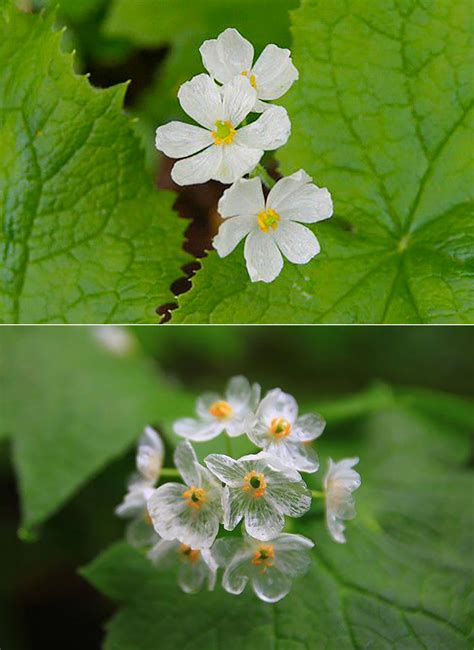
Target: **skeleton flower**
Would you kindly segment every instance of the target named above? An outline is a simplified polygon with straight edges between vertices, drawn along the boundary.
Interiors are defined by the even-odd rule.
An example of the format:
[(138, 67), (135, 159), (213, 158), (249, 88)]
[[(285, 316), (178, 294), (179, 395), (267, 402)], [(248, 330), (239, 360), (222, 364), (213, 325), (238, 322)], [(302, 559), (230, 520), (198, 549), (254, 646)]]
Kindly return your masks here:
[(241, 594), (249, 580), (252, 587), (257, 596), (263, 601), (272, 603), (280, 600), (287, 595), (291, 588), (292, 578), (304, 575), (308, 570), (311, 563), (309, 551), (314, 545), (312, 541), (301, 535), (289, 534), (281, 534), (267, 541), (263, 542), (244, 534), (243, 538), (224, 538), (216, 541), (212, 550), (213, 555), (217, 563), (225, 569), (222, 583), (225, 590), (233, 594)]
[(175, 450), (174, 459), (175, 464), (186, 484), (166, 483), (155, 490), (148, 500), (148, 511), (156, 531), (164, 540), (178, 540), (194, 549), (203, 549), (211, 546), (217, 534), (222, 515), (222, 488), (220, 484), (212, 474), (198, 463), (195, 453), (189, 442), (185, 441), (179, 444)]
[(226, 431), (228, 435), (234, 437), (243, 434), (252, 426), (254, 419), (254, 412), (257, 407), (260, 396), (260, 386), (255, 382), (252, 386), (244, 376), (237, 376), (230, 379), (224, 397), (214, 393), (205, 393), (197, 400), (196, 407), (198, 419), (188, 418), (183, 418), (176, 421), (173, 426), (174, 432), (178, 435), (196, 441), (207, 441)]
[(274, 100), (279, 98), (287, 92), (299, 75), (297, 70), (292, 62), (289, 50), (280, 48), (273, 44), (267, 45), (253, 66), (254, 48), (236, 29), (229, 28), (220, 34), (217, 39), (206, 40), (200, 49), (204, 66), (212, 77), (222, 83), (226, 83), (238, 75), (246, 76), (256, 91), (257, 101), (253, 110), (259, 112), (266, 110), (269, 105), (260, 100)]
[(256, 100), (256, 92), (247, 78), (242, 76), (232, 79), (221, 90), (209, 75), (200, 74), (182, 85), (178, 93), (178, 98), (184, 111), (202, 126), (196, 126), (174, 121), (158, 128), (156, 132), (156, 148), (173, 158), (185, 158), (175, 163), (171, 174), (174, 181), (180, 185), (203, 183), (211, 179), (229, 184), (253, 170), (266, 150), (277, 149), (287, 142), (291, 129), (287, 111), (281, 107), (272, 107), (254, 122), (241, 128), (237, 128), (252, 110)]
[(263, 453), (245, 456), (238, 460), (219, 454), (208, 455), (205, 460), (207, 467), (227, 486), (224, 490), (224, 528), (232, 531), (244, 517), (247, 533), (260, 540), (269, 540), (280, 532), (284, 525), (284, 515), (299, 517), (309, 509), (311, 504), (311, 493), (298, 473), (280, 464), (278, 460)]
[(326, 516), (327, 526), (331, 535), (336, 542), (345, 543), (346, 540), (344, 534), (345, 526), (342, 520), (354, 518), (356, 516), (354, 498), (352, 492), (360, 486), (361, 480), (359, 473), (351, 468), (359, 462), (359, 458), (348, 458), (335, 463), (330, 458), (327, 472), (324, 481), (324, 485), (326, 496)]
[(207, 586), (210, 591), (214, 590), (217, 568), (217, 564), (211, 554), (210, 549), (194, 549), (187, 545), (177, 540), (165, 540), (161, 539), (149, 552), (148, 557), (157, 568), (166, 570), (174, 565), (179, 565), (178, 576), (178, 583), (181, 589), (187, 593), (195, 593), (201, 590), (207, 578)]
[[(218, 211), (224, 219), (212, 244), (221, 258), (231, 253), (243, 238), (246, 238), (244, 252), (247, 268), (251, 281), (272, 282), (279, 274), (283, 267), (283, 255), (291, 262), (297, 264), (305, 264), (320, 252), (320, 245), (313, 232), (298, 222), (313, 223), (331, 217), (333, 210), (331, 196), (326, 188), (320, 188), (312, 183), (311, 177), (302, 170), (280, 180), (274, 185), (265, 201), (260, 178), (240, 179), (225, 191), (218, 204)], [(268, 115), (270, 110), (263, 114)]]
[(147, 426), (138, 444), (136, 459), (137, 473), (131, 476), (128, 486), (128, 491), (123, 501), (115, 510), (118, 516), (131, 520), (127, 528), (126, 535), (127, 541), (133, 546), (139, 547), (148, 545), (156, 542), (157, 537), (150, 520), (147, 509), (147, 501), (153, 492), (161, 470), (164, 454), (164, 447), (160, 435), (152, 428)]
[(320, 466), (317, 454), (310, 446), (311, 441), (321, 435), (325, 426), (325, 421), (321, 416), (314, 414), (308, 414), (298, 417), (298, 406), (296, 400), (290, 395), (277, 388), (269, 392), (261, 402), (256, 413), (256, 418), (254, 427), (248, 431), (249, 438), (259, 447), (264, 449), (269, 455), (274, 456), (284, 465), (299, 471), (310, 472), (316, 472)]

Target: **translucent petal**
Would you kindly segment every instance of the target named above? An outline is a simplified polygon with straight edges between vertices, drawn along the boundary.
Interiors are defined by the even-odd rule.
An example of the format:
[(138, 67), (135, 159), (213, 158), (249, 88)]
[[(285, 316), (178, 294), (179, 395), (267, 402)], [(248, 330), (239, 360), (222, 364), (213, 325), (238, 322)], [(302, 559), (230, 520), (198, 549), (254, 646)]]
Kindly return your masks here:
[(205, 463), (209, 470), (223, 482), (232, 487), (240, 486), (244, 477), (246, 472), (244, 467), (240, 463), (228, 456), (221, 454), (209, 454), (204, 460)]
[(128, 525), (126, 529), (126, 540), (132, 547), (140, 548), (154, 544), (159, 538), (159, 537), (153, 527), (145, 518), (146, 513), (144, 510), (141, 515), (133, 519)]
[(282, 254), (291, 262), (295, 264), (305, 264), (308, 262), (320, 252), (320, 245), (314, 233), (306, 227), (293, 221), (281, 221), (278, 227), (274, 233), (274, 237)]
[(264, 572), (255, 572), (252, 578), (252, 586), (256, 595), (262, 600), (269, 603), (273, 603), (279, 601), (288, 594), (291, 588), (291, 579), (275, 567), (271, 567)]
[(268, 392), (262, 401), (257, 411), (257, 415), (265, 424), (269, 426), (273, 418), (283, 418), (293, 425), (298, 415), (298, 406), (294, 397), (284, 392), (281, 389), (277, 388)]
[(245, 242), (244, 254), (249, 275), (252, 282), (261, 281), (268, 283), (273, 281), (279, 274), (283, 267), (283, 259), (273, 238), (270, 233), (265, 233), (257, 228), (250, 233)]
[(196, 562), (190, 562), (185, 560), (180, 562), (178, 577), (178, 583), (181, 589), (186, 593), (196, 593), (202, 589), (205, 580), (208, 575), (208, 567), (200, 557)]
[(198, 442), (209, 440), (214, 438), (221, 434), (224, 428), (222, 423), (214, 419), (210, 421), (203, 421), (191, 418), (183, 418), (174, 422), (173, 427), (174, 432), (179, 436)]
[(304, 575), (309, 570), (312, 560), (309, 552), (314, 546), (313, 542), (304, 536), (291, 534), (282, 534), (272, 541), (275, 553), (275, 559), (274, 563), (276, 568), (286, 575), (293, 577)]
[(170, 158), (181, 158), (191, 155), (200, 151), (214, 142), (212, 135), (210, 130), (177, 121), (173, 121), (159, 127), (156, 131), (155, 144), (156, 148)]
[(292, 428), (292, 436), (299, 441), (311, 441), (319, 437), (323, 432), (327, 423), (324, 418), (318, 414), (306, 414), (299, 417)]
[(244, 237), (246, 237), (255, 225), (255, 217), (247, 216), (241, 216), (225, 220), (219, 227), (218, 233), (213, 240), (213, 246), (221, 258), (224, 257), (232, 252)]
[(223, 502), (224, 506), (224, 528), (229, 531), (234, 529), (240, 522), (246, 513), (248, 505), (248, 497), (240, 487), (236, 488), (228, 488), (227, 486), (224, 490)]
[(224, 573), (222, 585), (227, 592), (234, 594), (238, 594), (242, 593), (247, 583), (252, 570), (251, 557), (252, 559), (252, 552), (243, 550), (237, 553), (227, 567)]
[(310, 473), (316, 472), (319, 468), (319, 461), (317, 453), (311, 447), (300, 442), (291, 440), (291, 437), (277, 441), (271, 441), (266, 450), (269, 454), (276, 457), (284, 465), (300, 472), (302, 471)]
[(222, 147), (212, 145), (202, 152), (176, 162), (172, 169), (171, 175), (174, 182), (181, 186), (204, 183), (212, 179), (218, 180), (217, 176), (223, 162), (223, 154)]
[(178, 99), (184, 111), (202, 126), (206, 127), (212, 131), (215, 127), (215, 122), (223, 119), (222, 98), (219, 88), (210, 76), (206, 74), (199, 74), (183, 84), (178, 91)]
[(229, 27), (219, 35), (217, 39), (207, 40), (200, 46), (200, 51), (204, 66), (212, 76), (222, 83), (226, 82), (245, 71), (250, 71), (253, 62), (254, 52), (252, 44), (240, 35), (238, 31)]
[(311, 503), (311, 493), (304, 481), (300, 478), (289, 478), (286, 472), (267, 471), (267, 489), (266, 493), (267, 497), (279, 511), (289, 516), (296, 517), (302, 516), (309, 510)]
[(247, 116), (251, 111), (256, 101), (257, 97), (255, 89), (251, 86), (250, 82), (246, 77), (239, 75), (224, 85), (222, 92), (223, 100), (223, 119), (230, 121), (234, 128), (238, 126)]
[(186, 484), (186, 485), (200, 486), (200, 481), (199, 464), (194, 450), (192, 446), (187, 440), (178, 444), (174, 453), (174, 463)]
[(266, 100), (274, 100), (279, 98), (286, 93), (294, 82), (299, 76), (298, 72), (292, 62), (289, 50), (280, 48), (275, 45), (271, 44), (266, 46), (254, 66), (252, 72), (256, 78), (258, 98)]
[(273, 106), (262, 114), (257, 120), (250, 124), (239, 129), (236, 137), (236, 141), (249, 147), (270, 150), (278, 149), (288, 141), (291, 131), (291, 124), (286, 109), (279, 106)]
[(181, 542), (174, 540), (166, 540), (162, 539), (148, 552), (147, 557), (149, 558), (156, 568), (163, 569), (168, 569), (176, 562), (177, 556), (177, 551)]
[(159, 477), (164, 455), (164, 447), (160, 435), (151, 427), (146, 427), (144, 432), (139, 442), (136, 459), (137, 468), (140, 474), (146, 479), (155, 483)]
[(283, 528), (285, 522), (284, 517), (274, 506), (272, 502), (264, 496), (259, 498), (251, 497), (247, 499), (247, 507), (245, 513), (245, 525), (246, 529), (251, 536), (260, 540), (268, 540), (277, 535)]
[(214, 544), (211, 550), (215, 562), (221, 567), (226, 567), (231, 561), (237, 552), (239, 552), (243, 547), (243, 541), (241, 537), (227, 537), (225, 538), (217, 539)]
[(228, 402), (232, 405), (234, 409), (238, 409), (243, 406), (247, 407), (250, 399), (251, 391), (251, 387), (247, 378), (241, 375), (230, 378), (226, 390), (226, 397)]
[(212, 404), (223, 399), (222, 395), (214, 392), (204, 392), (196, 401), (196, 412), (200, 419), (210, 421), (214, 421), (214, 418), (211, 414), (209, 410)]
[(225, 190), (218, 204), (218, 212), (224, 218), (243, 216), (251, 216), (256, 217), (265, 207), (265, 201), (260, 178), (254, 178), (252, 179), (238, 179), (232, 186)]

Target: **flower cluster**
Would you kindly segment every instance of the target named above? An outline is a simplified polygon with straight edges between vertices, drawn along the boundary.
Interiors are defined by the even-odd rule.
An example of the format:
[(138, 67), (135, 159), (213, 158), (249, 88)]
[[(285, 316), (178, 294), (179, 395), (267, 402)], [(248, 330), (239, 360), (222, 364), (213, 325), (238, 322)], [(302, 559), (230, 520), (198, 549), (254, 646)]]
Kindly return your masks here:
[[(303, 169), (275, 183), (259, 164), (265, 151), (273, 151), (286, 144), (291, 134), (291, 123), (286, 109), (266, 102), (278, 99), (286, 93), (299, 76), (289, 50), (268, 44), (254, 64), (254, 47), (237, 30), (228, 28), (215, 39), (205, 41), (200, 48), (203, 64), (208, 73), (199, 74), (182, 85), (177, 94), (182, 108), (199, 126), (173, 121), (156, 129), (156, 148), (172, 158), (180, 159), (174, 164), (171, 175), (178, 185), (204, 183), (211, 179), (232, 185), (224, 193), (217, 207), (223, 221), (213, 243), (219, 257), (227, 256), (246, 237), (244, 254), (251, 281), (273, 282), (283, 268), (283, 256), (294, 264), (305, 264), (321, 251), (319, 243), (312, 231), (300, 224), (314, 223), (331, 217), (333, 209), (331, 197), (327, 189), (317, 187)], [(260, 174), (271, 191), (265, 200)]]
[[(305, 574), (311, 563), (309, 551), (315, 544), (303, 535), (284, 533), (285, 517), (300, 517), (310, 510), (313, 496), (325, 496), (327, 528), (335, 541), (345, 543), (343, 520), (356, 516), (352, 493), (360, 484), (360, 476), (353, 468), (359, 459), (345, 459), (336, 464), (330, 459), (324, 483), (324, 493), (310, 490), (301, 476), (300, 472), (315, 473), (319, 468), (319, 459), (311, 444), (323, 433), (325, 420), (317, 414), (299, 414), (296, 399), (278, 388), (271, 390), (260, 400), (260, 385), (250, 383), (242, 375), (231, 379), (224, 394), (206, 393), (196, 401), (196, 417), (177, 420), (173, 426), (175, 434), (187, 439), (177, 445), (174, 454), (175, 469), (162, 469), (163, 445), (157, 433), (148, 426), (138, 445), (137, 471), (129, 485), (128, 493), (116, 513), (132, 519), (127, 530), (127, 539), (136, 546), (148, 548), (148, 557), (159, 570), (176, 564), (179, 584), (186, 593), (197, 592), (206, 582), (209, 589), (214, 589), (218, 568), (224, 568), (222, 584), (227, 593), (240, 594), (249, 582), (258, 597), (267, 602), (276, 602), (288, 594), (293, 578)], [(211, 440), (223, 433), (232, 438), (244, 435), (261, 451), (236, 459), (229, 455), (211, 453), (200, 463), (190, 442)], [(182, 482), (167, 482), (155, 488), (160, 473), (180, 475)], [(232, 534), (219, 538), (220, 525)]]

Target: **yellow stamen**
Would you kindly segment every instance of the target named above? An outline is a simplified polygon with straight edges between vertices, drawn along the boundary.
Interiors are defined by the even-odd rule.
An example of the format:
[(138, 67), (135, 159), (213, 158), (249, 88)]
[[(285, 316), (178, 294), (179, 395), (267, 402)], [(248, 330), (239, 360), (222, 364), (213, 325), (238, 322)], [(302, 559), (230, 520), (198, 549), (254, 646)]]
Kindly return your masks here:
[(260, 228), (263, 232), (268, 232), (270, 227), (271, 229), (276, 230), (278, 226), (278, 222), (282, 219), (280, 217), (273, 209), (269, 208), (269, 209), (261, 211), (258, 215), (258, 224)]
[(206, 491), (202, 488), (192, 486), (182, 494), (183, 498), (186, 499), (186, 505), (199, 510), (206, 501)]
[(217, 401), (210, 405), (209, 412), (210, 414), (217, 419), (222, 420), (229, 418), (232, 414), (233, 410), (231, 406), (228, 402), (224, 401)]
[(284, 418), (273, 418), (269, 430), (271, 435), (278, 439), (281, 439), (286, 437), (290, 434), (291, 430), (291, 424)]
[(195, 563), (199, 559), (200, 555), (200, 550), (194, 549), (184, 544), (181, 544), (178, 549), (178, 553), (180, 554), (182, 561), (187, 561), (190, 563)]
[(274, 549), (273, 545), (269, 544), (261, 544), (258, 549), (255, 553), (251, 562), (254, 566), (262, 566), (261, 573), (265, 573), (267, 569), (273, 566), (274, 555)]
[(249, 77), (249, 71), (243, 71), (242, 70), (241, 75), (247, 77), (249, 80), (253, 88), (255, 89), (257, 88), (256, 77), (253, 73)]
[(214, 139), (216, 145), (231, 144), (233, 141), (237, 132), (233, 127), (232, 123), (228, 120), (224, 121), (219, 120), (215, 122), (216, 129), (212, 131), (212, 135)]
[(251, 470), (244, 478), (242, 489), (246, 492), (250, 492), (251, 496), (257, 498), (261, 497), (265, 492), (267, 485), (264, 475), (261, 473), (257, 473), (256, 470)]

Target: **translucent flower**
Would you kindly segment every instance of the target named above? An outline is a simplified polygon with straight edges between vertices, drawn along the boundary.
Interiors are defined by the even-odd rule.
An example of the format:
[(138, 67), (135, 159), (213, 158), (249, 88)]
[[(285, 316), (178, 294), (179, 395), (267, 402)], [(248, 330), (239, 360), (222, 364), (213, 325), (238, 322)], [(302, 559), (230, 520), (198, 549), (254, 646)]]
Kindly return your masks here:
[(176, 421), (173, 426), (173, 430), (178, 435), (196, 441), (208, 441), (226, 431), (229, 436), (235, 437), (247, 432), (254, 422), (254, 412), (257, 407), (260, 397), (260, 386), (255, 382), (252, 386), (244, 376), (234, 376), (228, 383), (224, 396), (214, 393), (205, 393), (196, 401), (196, 411), (199, 419), (183, 418)]
[(221, 258), (231, 253), (242, 239), (246, 238), (244, 252), (248, 272), (252, 281), (272, 282), (279, 274), (283, 267), (283, 255), (291, 262), (297, 264), (305, 264), (320, 252), (320, 245), (312, 231), (297, 222), (312, 223), (331, 217), (333, 210), (331, 196), (326, 188), (320, 188), (313, 184), (311, 177), (302, 170), (282, 179), (274, 185), (265, 201), (260, 178), (240, 179), (225, 191), (218, 204), (218, 211), (224, 219), (212, 244)]
[(154, 491), (153, 484), (139, 476), (134, 475), (128, 485), (128, 491), (122, 503), (115, 509), (115, 513), (120, 517), (131, 520), (126, 529), (126, 539), (131, 546), (138, 547), (143, 547), (156, 543), (158, 537), (152, 525), (147, 508), (147, 502)]
[(345, 526), (342, 520), (355, 518), (356, 513), (354, 499), (352, 492), (360, 486), (361, 480), (359, 473), (352, 468), (359, 462), (359, 458), (348, 458), (335, 463), (329, 458), (328, 470), (324, 480), (324, 485), (326, 497), (326, 516), (327, 526), (331, 535), (336, 542), (345, 543), (346, 540), (344, 534)]
[(222, 515), (222, 486), (209, 471), (198, 463), (195, 453), (189, 442), (185, 441), (177, 446), (174, 456), (174, 462), (186, 484), (166, 483), (155, 490), (148, 500), (148, 511), (156, 531), (164, 540), (177, 540), (195, 549), (207, 548), (211, 546), (217, 534)]
[(299, 76), (297, 69), (292, 62), (290, 50), (280, 48), (273, 44), (267, 45), (253, 66), (254, 48), (236, 29), (228, 28), (215, 39), (205, 41), (200, 49), (204, 66), (213, 78), (222, 83), (226, 83), (238, 75), (246, 76), (255, 90), (258, 99), (253, 110), (260, 112), (267, 109), (268, 105), (258, 100), (275, 100), (284, 95)]
[(210, 76), (201, 74), (182, 85), (178, 93), (178, 98), (184, 111), (202, 126), (197, 126), (175, 121), (159, 127), (156, 132), (156, 147), (171, 158), (185, 158), (175, 163), (171, 174), (174, 181), (180, 185), (203, 183), (211, 179), (229, 184), (253, 170), (266, 150), (277, 149), (287, 142), (292, 128), (286, 110), (281, 107), (272, 107), (251, 124), (237, 128), (252, 110), (256, 100), (256, 92), (247, 78), (238, 76), (220, 89)]
[(311, 441), (320, 436), (325, 426), (325, 421), (321, 416), (314, 414), (308, 414), (298, 417), (298, 406), (296, 400), (290, 395), (277, 388), (269, 392), (262, 401), (258, 408), (254, 427), (248, 431), (248, 436), (256, 446), (264, 449), (269, 455), (274, 456), (284, 465), (299, 471), (310, 472), (316, 472), (320, 466), (317, 454), (311, 447)]
[(314, 545), (312, 541), (301, 535), (289, 534), (281, 534), (267, 541), (263, 542), (244, 534), (243, 538), (225, 538), (217, 540), (211, 550), (218, 565), (225, 568), (222, 584), (225, 590), (233, 594), (241, 594), (249, 581), (256, 595), (265, 602), (277, 602), (287, 595), (290, 590), (293, 578), (304, 575), (308, 570), (311, 564), (311, 559), (309, 551)]
[(160, 474), (164, 456), (164, 446), (161, 438), (157, 432), (151, 427), (147, 425), (142, 436), (139, 441), (136, 459), (137, 470), (143, 478), (150, 481), (154, 484), (157, 482)]
[(309, 509), (311, 504), (311, 493), (298, 473), (280, 464), (278, 460), (263, 453), (245, 456), (238, 460), (219, 454), (208, 455), (205, 460), (206, 466), (227, 486), (224, 490), (224, 525), (227, 530), (233, 530), (244, 517), (247, 533), (260, 540), (269, 540), (280, 532), (285, 524), (284, 515), (299, 517)]
[(209, 549), (194, 549), (187, 545), (177, 540), (161, 540), (149, 551), (148, 556), (156, 568), (164, 570), (178, 566), (178, 583), (181, 589), (187, 593), (195, 593), (201, 590), (207, 579), (207, 588), (211, 591), (215, 588), (217, 565)]

